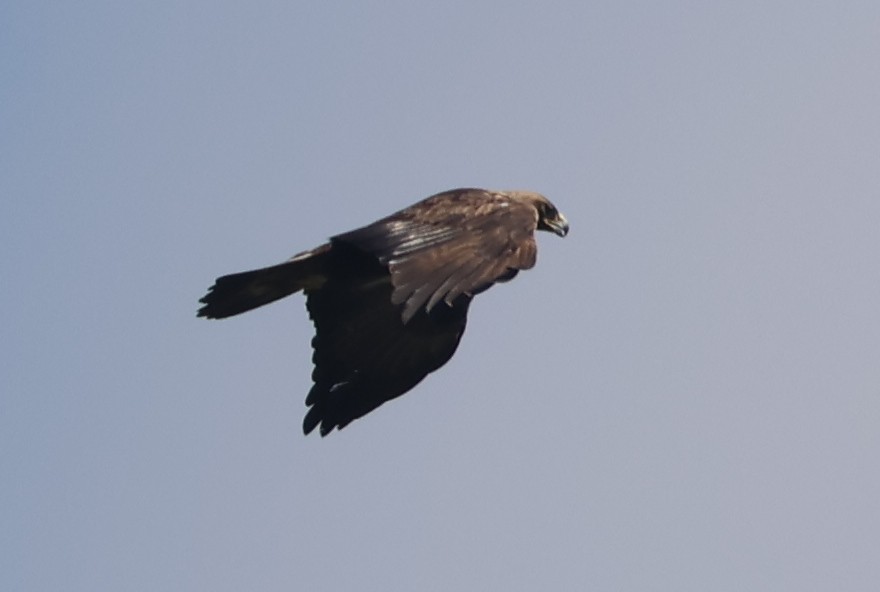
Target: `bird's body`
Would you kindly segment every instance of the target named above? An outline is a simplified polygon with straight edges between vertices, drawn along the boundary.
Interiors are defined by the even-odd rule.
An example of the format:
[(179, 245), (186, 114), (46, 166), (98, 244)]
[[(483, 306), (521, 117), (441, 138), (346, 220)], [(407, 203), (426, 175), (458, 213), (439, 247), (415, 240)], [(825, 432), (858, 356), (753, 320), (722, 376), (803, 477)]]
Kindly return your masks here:
[(199, 317), (224, 318), (261, 306), (301, 290), (306, 294), (308, 312), (315, 326), (313, 386), (306, 399), (309, 410), (302, 425), (306, 435), (319, 425), (322, 436), (345, 425), (389, 400), (402, 395), (451, 358), (464, 331), (468, 308), (474, 295), (533, 266), (536, 258), (535, 229), (548, 230), (563, 236), (569, 231), (566, 220), (546, 198), (534, 192), (459, 189), (440, 193), (367, 226), (331, 238), (329, 242), (275, 266), (221, 277), (203, 299)]

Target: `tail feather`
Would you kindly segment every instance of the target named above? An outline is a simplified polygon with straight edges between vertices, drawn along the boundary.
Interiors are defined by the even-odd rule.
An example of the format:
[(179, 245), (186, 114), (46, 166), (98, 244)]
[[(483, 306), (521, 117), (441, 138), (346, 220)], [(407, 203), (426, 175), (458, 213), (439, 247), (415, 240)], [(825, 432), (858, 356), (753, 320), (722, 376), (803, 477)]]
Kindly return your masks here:
[(227, 275), (219, 278), (200, 301), (204, 306), (198, 310), (197, 316), (215, 319), (230, 317), (270, 303), (306, 288), (320, 285), (325, 279), (323, 271), (325, 254), (329, 251), (330, 245), (326, 244), (313, 250), (300, 254), (285, 262), (277, 265), (260, 269)]

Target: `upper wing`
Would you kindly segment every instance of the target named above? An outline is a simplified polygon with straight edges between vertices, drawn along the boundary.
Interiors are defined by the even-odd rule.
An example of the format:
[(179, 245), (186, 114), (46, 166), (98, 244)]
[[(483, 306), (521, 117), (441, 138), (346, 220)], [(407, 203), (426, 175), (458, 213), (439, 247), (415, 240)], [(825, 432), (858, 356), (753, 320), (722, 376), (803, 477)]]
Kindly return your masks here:
[(486, 289), (496, 282), (510, 279), (520, 270), (533, 267), (537, 256), (534, 234), (537, 224), (537, 212), (531, 205), (511, 200), (504, 195), (478, 190), (458, 190), (437, 195), (366, 227), (334, 237), (333, 241), (351, 244), (375, 256), (390, 269), (393, 288), (392, 303), (404, 305), (402, 317), (406, 324), (420, 308), (430, 311), (440, 300), (451, 304), (460, 294), (472, 295)]

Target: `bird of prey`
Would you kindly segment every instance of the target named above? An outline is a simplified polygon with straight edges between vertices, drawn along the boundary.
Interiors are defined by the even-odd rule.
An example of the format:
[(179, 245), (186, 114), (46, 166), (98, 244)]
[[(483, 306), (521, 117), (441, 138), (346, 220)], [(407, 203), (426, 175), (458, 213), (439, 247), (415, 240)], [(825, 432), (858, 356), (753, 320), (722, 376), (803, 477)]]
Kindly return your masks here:
[(321, 436), (341, 427), (405, 393), (452, 358), (464, 331), (471, 298), (498, 282), (510, 280), (521, 270), (532, 268), (536, 261), (535, 230), (545, 230), (564, 237), (570, 229), (565, 218), (546, 197), (531, 191), (496, 191), (468, 188), (442, 192), (361, 228), (332, 237), (329, 242), (270, 267), (219, 277), (202, 300), (198, 316), (217, 319), (239, 314), (303, 290), (314, 327), (312, 387), (305, 400), (309, 408), (302, 426), (306, 435), (320, 425)]

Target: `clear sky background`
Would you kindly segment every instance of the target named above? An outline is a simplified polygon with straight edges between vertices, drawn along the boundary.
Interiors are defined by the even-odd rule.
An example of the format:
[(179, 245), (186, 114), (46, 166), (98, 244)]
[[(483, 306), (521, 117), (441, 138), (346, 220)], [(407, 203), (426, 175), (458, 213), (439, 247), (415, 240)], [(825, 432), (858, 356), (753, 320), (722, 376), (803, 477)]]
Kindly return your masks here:
[[(879, 2), (328, 2), (5, 2), (0, 13), (0, 590), (230, 590), (693, 590), (876, 590), (880, 576), (880, 13)], [(535, 189), (548, 195), (572, 222), (568, 238), (540, 235), (538, 267), (476, 298), (467, 333), (454, 360), (414, 391), (325, 439), (301, 436), (303, 401), (310, 384), (310, 326), (299, 296), (231, 320), (196, 319), (197, 300), (218, 275), (271, 264), (438, 191), (459, 186)]]

